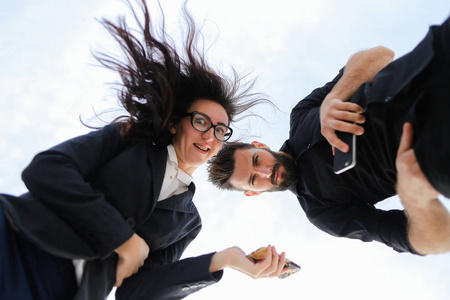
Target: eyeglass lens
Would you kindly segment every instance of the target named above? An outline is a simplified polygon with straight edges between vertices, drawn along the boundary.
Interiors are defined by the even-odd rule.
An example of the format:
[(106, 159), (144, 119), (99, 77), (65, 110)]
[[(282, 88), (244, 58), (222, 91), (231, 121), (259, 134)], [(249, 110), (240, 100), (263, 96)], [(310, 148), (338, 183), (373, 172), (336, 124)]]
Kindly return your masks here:
[[(199, 131), (204, 132), (208, 130), (212, 127), (212, 124), (210, 120), (205, 116), (201, 114), (197, 113), (196, 113), (192, 115), (192, 124), (195, 129)], [(230, 134), (230, 131), (228, 127), (220, 125), (215, 125), (214, 128), (214, 134), (217, 139), (222, 141), (227, 140)]]

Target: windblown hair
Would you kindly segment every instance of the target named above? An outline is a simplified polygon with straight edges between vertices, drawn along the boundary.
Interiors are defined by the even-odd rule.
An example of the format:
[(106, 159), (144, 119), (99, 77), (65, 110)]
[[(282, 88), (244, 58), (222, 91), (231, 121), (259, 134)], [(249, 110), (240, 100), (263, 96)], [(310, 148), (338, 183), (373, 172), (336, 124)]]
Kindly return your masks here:
[(182, 10), (187, 28), (187, 32), (183, 47), (184, 52), (182, 56), (177, 52), (172, 38), (166, 33), (164, 23), (164, 15), (160, 6), (162, 21), (156, 29), (152, 23), (145, 0), (136, 0), (143, 14), (142, 22), (128, 0), (127, 3), (138, 25), (138, 31), (129, 28), (123, 16), (119, 17), (115, 23), (106, 19), (100, 20), (104, 26), (119, 44), (126, 58), (124, 62), (117, 58), (104, 53), (99, 53), (94, 56), (103, 66), (118, 72), (122, 80), (118, 94), (121, 104), (129, 114), (115, 119), (113, 122), (125, 122), (129, 124), (129, 129), (126, 133), (126, 138), (133, 140), (150, 140), (157, 144), (164, 146), (171, 142), (172, 136), (169, 131), (172, 122), (177, 122), (180, 116), (187, 111), (194, 101), (201, 98), (214, 101), (223, 106), (228, 116), (230, 122), (236, 121), (236, 116), (259, 103), (272, 103), (268, 100), (260, 97), (259, 94), (249, 93), (254, 84), (254, 79), (248, 83), (241, 84), (242, 79), (233, 68), (233, 78), (228, 78), (210, 67), (205, 58), (204, 49), (198, 49), (196, 45), (201, 34), (197, 29), (194, 20), (187, 9), (187, 0), (183, 5)]
[(247, 143), (235, 142), (231, 142), (223, 145), (220, 151), (207, 162), (208, 180), (214, 185), (218, 188), (224, 190), (238, 190), (231, 185), (229, 181), (234, 172), (235, 166), (235, 162), (234, 155), (236, 150), (243, 149), (248, 149), (255, 148), (255, 146), (251, 144)]

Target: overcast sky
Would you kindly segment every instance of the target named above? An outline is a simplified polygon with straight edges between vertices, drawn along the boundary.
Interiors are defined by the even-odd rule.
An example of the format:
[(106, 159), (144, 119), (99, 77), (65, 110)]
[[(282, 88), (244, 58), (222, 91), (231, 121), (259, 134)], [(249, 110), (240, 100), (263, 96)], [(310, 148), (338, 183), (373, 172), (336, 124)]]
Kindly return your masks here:
[[(288, 136), (289, 114), (291, 108), (313, 89), (331, 80), (355, 51), (383, 44), (395, 51), (398, 57), (412, 49), (425, 35), (430, 25), (441, 23), (450, 13), (449, 1), (396, 0), (358, 1), (306, 0), (226, 0), (190, 0), (189, 7), (197, 21), (203, 25), (209, 60), (227, 73), (231, 65), (238, 71), (258, 78), (254, 91), (266, 93), (280, 109), (276, 112), (268, 107), (257, 111), (266, 116), (267, 122), (252, 120), (238, 125), (238, 132), (254, 135), (248, 141), (257, 139), (277, 150)], [(450, 255), (419, 257), (409, 254), (399, 254), (384, 245), (331, 237), (310, 224), (294, 196), (288, 192), (248, 198), (236, 192), (220, 192), (207, 183), (203, 166), (194, 173), (197, 190), (194, 200), (202, 216), (204, 229), (183, 256), (195, 256), (237, 245), (247, 252), (271, 243), (303, 268), (300, 272), (284, 280), (274, 279), (253, 280), (233, 270), (226, 270), (222, 281), (193, 295), (188, 299), (280, 299), (280, 295), (294, 299), (380, 299), (439, 300), (450, 299)], [(92, 50), (114, 50), (112, 40), (96, 19), (129, 13), (122, 2), (113, 0), (18, 0), (5, 0), (0, 3), (0, 118), (3, 124), (0, 134), (0, 193), (19, 194), (26, 191), (19, 174), (36, 153), (65, 140), (90, 131), (79, 122), (79, 116), (93, 124), (93, 113), (116, 107), (115, 93), (108, 84), (117, 80), (116, 75), (97, 66), (91, 55)], [(175, 36), (180, 23), (181, 0), (163, 0), (167, 26)], [(380, 205), (383, 209), (402, 208), (397, 198), (393, 198)]]

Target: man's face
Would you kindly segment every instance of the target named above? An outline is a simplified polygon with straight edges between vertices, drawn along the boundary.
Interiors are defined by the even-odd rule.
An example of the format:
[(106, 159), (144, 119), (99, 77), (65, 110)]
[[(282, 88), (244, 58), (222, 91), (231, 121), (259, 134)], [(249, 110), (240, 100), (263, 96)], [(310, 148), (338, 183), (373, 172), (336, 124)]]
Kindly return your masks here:
[(234, 155), (235, 163), (233, 175), (230, 178), (230, 184), (235, 188), (240, 190), (257, 192), (272, 191), (280, 191), (289, 189), (294, 186), (297, 180), (297, 169), (294, 161), (289, 157), (283, 154), (271, 151), (265, 148), (252, 148), (248, 149), (237, 149)]

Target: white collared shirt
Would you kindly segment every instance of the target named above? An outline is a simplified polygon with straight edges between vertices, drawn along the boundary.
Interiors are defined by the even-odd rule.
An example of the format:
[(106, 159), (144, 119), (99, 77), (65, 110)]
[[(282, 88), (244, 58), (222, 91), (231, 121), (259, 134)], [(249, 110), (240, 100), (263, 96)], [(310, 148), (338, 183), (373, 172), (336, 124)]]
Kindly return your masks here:
[(193, 180), (193, 177), (187, 174), (182, 170), (178, 168), (178, 162), (175, 150), (172, 144), (167, 146), (168, 153), (165, 174), (158, 201), (164, 200), (174, 195), (180, 194), (188, 190), (188, 187)]

